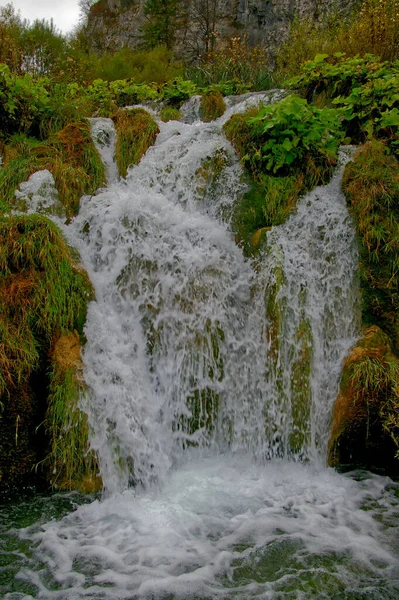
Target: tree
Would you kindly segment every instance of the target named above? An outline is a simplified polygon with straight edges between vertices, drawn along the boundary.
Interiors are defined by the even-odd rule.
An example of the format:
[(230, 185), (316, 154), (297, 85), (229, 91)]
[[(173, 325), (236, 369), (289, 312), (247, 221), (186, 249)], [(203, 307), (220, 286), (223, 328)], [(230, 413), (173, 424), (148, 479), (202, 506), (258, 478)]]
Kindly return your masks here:
[(147, 22), (142, 26), (141, 31), (142, 46), (146, 48), (153, 48), (164, 45), (169, 49), (173, 48), (175, 44), (177, 34), (184, 24), (187, 16), (187, 7), (185, 2), (181, 0), (147, 0), (144, 7), (144, 12)]
[(21, 44), (23, 55), (23, 69), (33, 75), (48, 75), (57, 69), (59, 61), (64, 58), (67, 50), (67, 42), (61, 32), (57, 30), (52, 19), (50, 21), (44, 20), (37, 20), (23, 31), (21, 38)]
[(26, 26), (26, 22), (21, 19), (20, 14), (16, 12), (13, 4), (9, 4), (0, 8), (0, 63), (6, 64), (12, 72), (18, 73), (21, 72), (23, 59), (21, 45), (21, 38), (23, 30)]
[(192, 0), (191, 5), (192, 20), (194, 24), (194, 29), (197, 29), (199, 33), (198, 37), (200, 42), (202, 42), (202, 47), (206, 54), (207, 53), (213, 51), (215, 46), (217, 30), (217, 24), (220, 17), (218, 7), (218, 0)]

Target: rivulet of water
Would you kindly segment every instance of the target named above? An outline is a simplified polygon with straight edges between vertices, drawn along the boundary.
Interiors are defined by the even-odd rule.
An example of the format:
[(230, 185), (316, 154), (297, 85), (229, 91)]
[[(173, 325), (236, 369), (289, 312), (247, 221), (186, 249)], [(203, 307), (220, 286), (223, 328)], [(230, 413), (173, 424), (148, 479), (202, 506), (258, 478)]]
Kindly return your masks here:
[(341, 167), (330, 183), (305, 196), (285, 224), (270, 230), (255, 264), (244, 257), (230, 228), (231, 213), (245, 190), (241, 165), (221, 129), (228, 116), (260, 101), (272, 101), (279, 92), (227, 100), (228, 112), (223, 118), (205, 125), (198, 119), (198, 100), (183, 109), (186, 122), (161, 123), (156, 143), (122, 181), (115, 179), (95, 196), (82, 198), (79, 215), (63, 229), (69, 242), (78, 248), (96, 291), (96, 301), (89, 304), (84, 355), (85, 376), (90, 392), (85, 405), (105, 487), (104, 497), (79, 507), (61, 519), (42, 519), (26, 528), (16, 523), (4, 550), (5, 564), (13, 564), (14, 582), (4, 589), (6, 600), (33, 598), (143, 600), (170, 599), (395, 599), (399, 593), (399, 560), (394, 528), (398, 523), (398, 486), (387, 478), (365, 473), (341, 475), (325, 466), (330, 414), (338, 390), (341, 362), (357, 335), (358, 293), (356, 276), (357, 256), (353, 226), (340, 189)]

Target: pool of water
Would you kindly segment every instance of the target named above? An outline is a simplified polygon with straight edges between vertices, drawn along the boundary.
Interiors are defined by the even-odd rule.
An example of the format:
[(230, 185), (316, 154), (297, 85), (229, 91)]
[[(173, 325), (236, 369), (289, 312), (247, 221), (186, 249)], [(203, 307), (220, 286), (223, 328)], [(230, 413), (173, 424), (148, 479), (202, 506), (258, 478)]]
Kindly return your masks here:
[(7, 600), (42, 598), (69, 600), (94, 599), (140, 600), (276, 599), (397, 599), (399, 595), (399, 485), (388, 478), (361, 471), (343, 475), (318, 465), (276, 461), (257, 465), (247, 456), (200, 456), (192, 454), (185, 463), (174, 470), (163, 484), (143, 490), (129, 490), (103, 499), (68, 493), (22, 498), (0, 508), (0, 594)]

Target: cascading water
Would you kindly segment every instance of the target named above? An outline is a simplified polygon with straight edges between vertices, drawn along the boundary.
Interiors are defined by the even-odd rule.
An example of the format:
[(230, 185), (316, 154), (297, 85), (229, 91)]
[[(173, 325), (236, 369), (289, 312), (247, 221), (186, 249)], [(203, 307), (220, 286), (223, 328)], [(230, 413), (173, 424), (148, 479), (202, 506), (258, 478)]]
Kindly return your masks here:
[[(96, 301), (90, 304), (86, 328), (85, 375), (92, 394), (87, 409), (92, 432), (92, 444), (99, 456), (106, 498), (81, 507), (67, 517), (20, 531), (18, 535), (36, 546), (33, 556), (20, 559), (16, 590), (5, 595), (8, 600), (24, 598), (166, 599), (397, 598), (398, 559), (390, 529), (395, 517), (395, 495), (389, 479), (368, 475), (357, 480), (324, 467), (330, 412), (338, 388), (340, 365), (356, 334), (356, 251), (353, 228), (340, 189), (339, 170), (329, 185), (318, 189), (301, 200), (296, 211), (283, 226), (271, 229), (256, 267), (242, 255), (228, 226), (232, 210), (244, 190), (240, 165), (221, 129), (225, 117), (207, 125), (194, 118), (163, 124), (156, 143), (124, 181), (115, 181), (95, 196), (82, 199), (79, 216), (63, 230), (69, 241), (78, 248), (96, 290)], [(260, 100), (249, 96), (228, 110), (228, 115)]]

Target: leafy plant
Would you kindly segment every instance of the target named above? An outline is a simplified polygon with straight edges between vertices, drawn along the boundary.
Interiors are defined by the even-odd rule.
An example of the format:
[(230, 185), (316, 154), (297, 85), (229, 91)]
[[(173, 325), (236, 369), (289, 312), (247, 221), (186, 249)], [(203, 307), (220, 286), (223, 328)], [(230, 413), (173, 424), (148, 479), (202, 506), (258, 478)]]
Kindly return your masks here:
[[(249, 117), (246, 121), (248, 129), (248, 139), (244, 139), (242, 146), (244, 153), (242, 157), (244, 164), (248, 164), (252, 171), (283, 175), (288, 174), (291, 169), (296, 168), (303, 170), (304, 162), (311, 160), (323, 170), (329, 171), (337, 156), (338, 148), (343, 136), (339, 119), (339, 112), (334, 109), (318, 109), (309, 105), (305, 100), (297, 96), (292, 95), (274, 104), (262, 107), (256, 115)], [(230, 129), (227, 124), (226, 130)]]
[(181, 105), (193, 95), (197, 92), (196, 85), (191, 81), (184, 80), (179, 77), (171, 81), (168, 81), (161, 89), (162, 98), (170, 105), (176, 108), (180, 108)]

